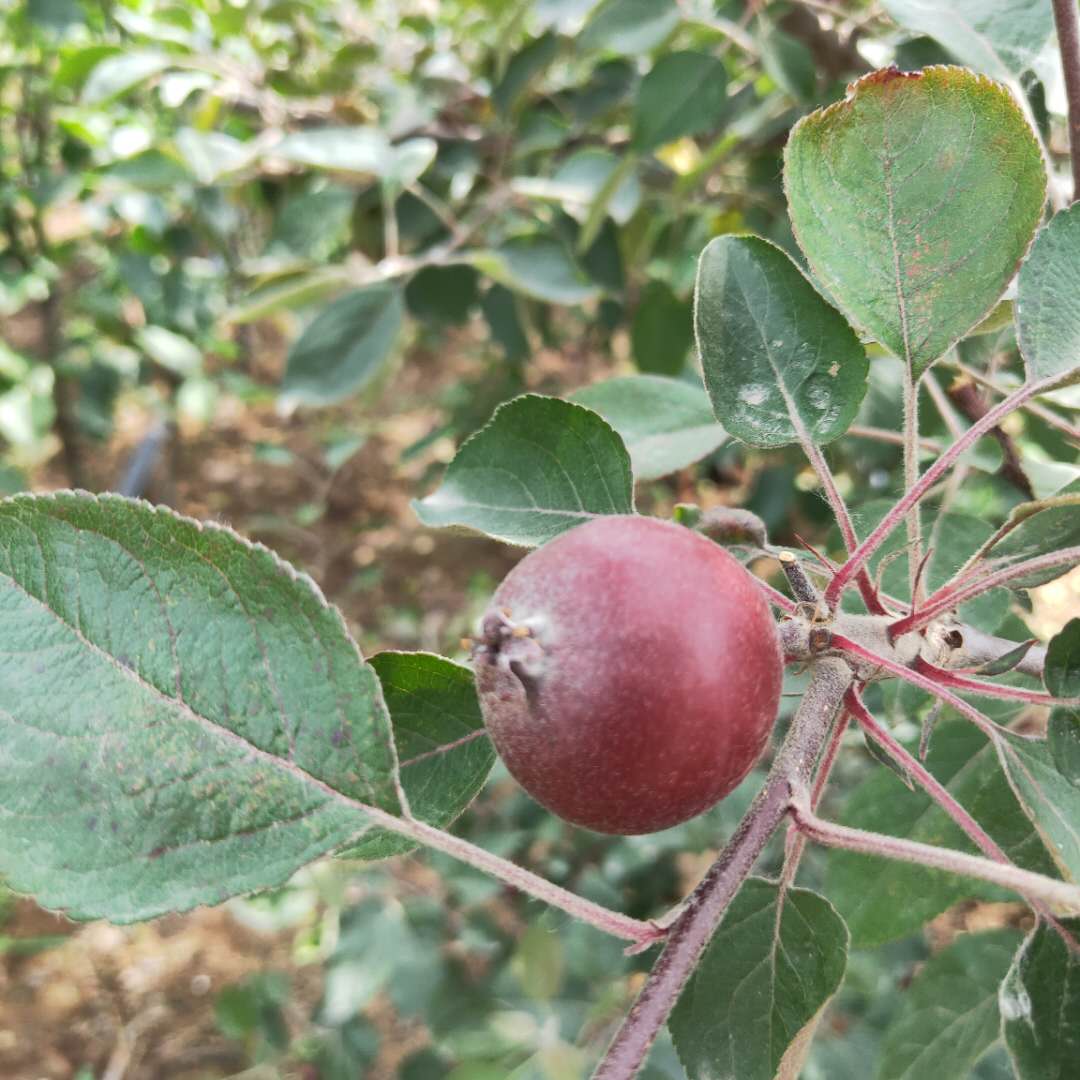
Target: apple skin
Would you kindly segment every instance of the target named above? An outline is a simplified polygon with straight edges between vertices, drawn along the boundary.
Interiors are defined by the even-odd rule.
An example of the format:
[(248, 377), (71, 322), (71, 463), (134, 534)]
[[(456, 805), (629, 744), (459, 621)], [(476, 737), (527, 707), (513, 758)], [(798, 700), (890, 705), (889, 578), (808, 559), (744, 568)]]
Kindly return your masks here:
[(627, 835), (658, 831), (690, 819), (717, 803), (742, 780), (763, 752), (779, 709), (783, 663), (777, 630), (767, 603), (747, 571), (722, 547), (682, 526), (643, 516), (609, 516), (575, 527), (526, 556), (502, 581), (483, 620), (474, 658), (480, 704), (490, 736), (512, 775), (534, 799), (566, 821), (600, 832)]

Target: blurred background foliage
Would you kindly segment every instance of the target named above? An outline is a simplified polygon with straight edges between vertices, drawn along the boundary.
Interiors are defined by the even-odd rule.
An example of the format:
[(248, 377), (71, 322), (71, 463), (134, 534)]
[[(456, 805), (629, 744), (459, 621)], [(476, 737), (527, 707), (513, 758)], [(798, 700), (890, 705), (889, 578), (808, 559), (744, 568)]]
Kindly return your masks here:
[[(1065, 131), (1051, 33), (1037, 4), (979, 54), (940, 5), (812, 0), (184, 0), (8, 0), (0, 11), (0, 493), (67, 486), (145, 495), (197, 516), (224, 519), (308, 569), (346, 613), (365, 649), (422, 648), (451, 653), (515, 555), (491, 543), (422, 531), (407, 503), (431, 488), (457, 444), (521, 390), (566, 394), (609, 376), (650, 375), (699, 383), (690, 325), (696, 256), (714, 235), (752, 230), (798, 256), (785, 212), (780, 157), (789, 127), (807, 111), (841, 97), (849, 80), (884, 64), (968, 63), (1014, 85), (1060, 171)], [(277, 893), (137, 929), (75, 928), (11, 897), (0, 914), (0, 1072), (9, 1077), (253, 1077), (568, 1080), (586, 1075), (649, 962), (440, 856), (424, 855), (374, 866), (322, 863)], [(577, 831), (539, 810), (500, 771), (459, 827), (470, 838), (597, 900), (646, 918), (680, 899), (746, 808), (756, 777), (705, 817), (660, 835), (618, 840)], [(1011, 924), (1020, 907), (1001, 903), (954, 907), (924, 932), (853, 954), (845, 987), (826, 1019), (804, 1075), (812, 1080), (863, 1080), (911, 972), (959, 930)], [(1053, 420), (1080, 406), (1076, 387), (1011, 420), (944, 492), (957, 564), (1009, 507), (1080, 477), (1076, 451)], [(761, 453), (726, 441), (702, 463), (639, 489), (639, 508), (668, 515), (678, 502), (745, 505), (763, 517), (777, 542), (835, 544), (827, 508), (798, 449)], [(895, 359), (877, 356), (858, 424), (829, 456), (858, 523), (872, 522), (899, 483), (900, 368)], [(1021, 377), (1009, 319), (951, 353), (923, 384), (928, 454)], [(1080, 595), (1075, 576), (1054, 584), (1033, 611), (1002, 612), (1003, 628), (1052, 632)], [(895, 718), (914, 717), (929, 706), (907, 689), (884, 694)], [(654, 1051), (649, 1080), (683, 1076), (668, 1043)], [(845, 755), (840, 791), (875, 768), (869, 754)], [(977, 1069), (983, 1080), (1002, 1075), (993, 1053)], [(806, 879), (824, 872), (810, 856)]]

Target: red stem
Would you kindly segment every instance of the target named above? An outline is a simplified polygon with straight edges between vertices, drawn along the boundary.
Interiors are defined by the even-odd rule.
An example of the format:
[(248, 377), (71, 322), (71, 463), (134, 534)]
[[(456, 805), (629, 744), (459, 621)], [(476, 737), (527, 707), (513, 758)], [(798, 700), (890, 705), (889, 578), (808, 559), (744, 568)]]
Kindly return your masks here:
[(863, 542), (855, 549), (825, 590), (825, 600), (831, 608), (835, 606), (842, 591), (896, 527), (919, 502), (949, 468), (985, 434), (998, 425), (1002, 419), (1021, 406), (1029, 399), (1054, 386), (1061, 376), (1054, 376), (1040, 381), (1026, 384), (1000, 402), (974, 424), (934, 462), (908, 490)]
[(918, 610), (900, 619), (890, 626), (890, 637), (894, 640), (902, 634), (922, 628), (943, 612), (956, 608), (992, 589), (1006, 585), (1009, 581), (1040, 571), (1075, 562), (1080, 563), (1080, 546), (1063, 549), (1010, 565), (1004, 568), (984, 575), (966, 584), (948, 583), (930, 596)]
[(934, 680), (900, 663), (878, 655), (842, 635), (834, 634), (832, 640), (834, 647), (879, 667), (924, 690), (943, 701), (972, 722), (996, 744), (999, 734), (997, 726), (992, 720)]
[(1052, 0), (1060, 52), (1063, 64), (1068, 110), (1069, 141), (1074, 189), (1071, 203), (1080, 199), (1080, 22), (1076, 0)]
[(919, 656), (916, 661), (916, 669), (942, 685), (952, 687), (963, 692), (977, 694), (996, 699), (1021, 701), (1031, 704), (1051, 707), (1062, 703), (1062, 699), (1057, 698), (1048, 693), (1011, 686), (995, 684), (972, 678), (934, 665)]

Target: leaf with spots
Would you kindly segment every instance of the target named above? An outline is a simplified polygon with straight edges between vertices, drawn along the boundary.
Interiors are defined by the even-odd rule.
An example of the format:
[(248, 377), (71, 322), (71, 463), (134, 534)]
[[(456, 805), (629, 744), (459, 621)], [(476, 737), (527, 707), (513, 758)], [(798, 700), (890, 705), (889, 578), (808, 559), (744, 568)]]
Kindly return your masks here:
[(769, 448), (794, 443), (824, 444), (843, 434), (854, 419), (866, 390), (868, 363), (865, 350), (842, 316), (826, 303), (788, 256), (775, 245), (756, 237), (725, 235), (712, 240), (701, 255), (697, 279), (695, 313), (696, 332), (706, 385), (715, 414), (729, 433), (756, 447)]
[(207, 525), (119, 496), (64, 493), (48, 497), (17, 496), (0, 503), (0, 871), (11, 886), (75, 917), (130, 922), (278, 885), (304, 864), (363, 835), (374, 819), (399, 814), (394, 745), (378, 679), (317, 587), (267, 550), (245, 542), (226, 528)]
[(1005, 87), (962, 68), (940, 66), (909, 74), (886, 68), (854, 82), (844, 100), (811, 114), (795, 125), (785, 150), (784, 179), (794, 233), (819, 283), (854, 323), (906, 362), (914, 376), (919, 376), (993, 308), (1024, 256), (1042, 214), (1046, 177), (1038, 145), (1019, 107)]
[(507, 542), (529, 546), (539, 545), (568, 529), (600, 515), (634, 513), (633, 486), (629, 453), (617, 432), (596, 413), (578, 404), (537, 395), (523, 395), (498, 407), (489, 423), (465, 441), (448, 467), (442, 483), (432, 494), (412, 504), (423, 523), (430, 526), (461, 526)]

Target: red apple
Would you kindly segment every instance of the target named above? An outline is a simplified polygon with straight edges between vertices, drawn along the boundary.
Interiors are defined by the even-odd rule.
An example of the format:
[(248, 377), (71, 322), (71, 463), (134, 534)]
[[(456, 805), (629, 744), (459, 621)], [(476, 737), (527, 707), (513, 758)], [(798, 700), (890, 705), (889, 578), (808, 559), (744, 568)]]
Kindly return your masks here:
[(610, 516), (576, 527), (526, 556), (501, 583), (483, 620), (475, 655), (477, 684), (488, 732), (511, 773), (536, 800), (563, 819), (600, 832), (629, 835), (660, 830), (692, 818), (718, 802), (740, 782), (761, 755), (777, 714), (782, 678), (782, 657), (777, 631), (767, 603), (748, 572), (723, 548), (682, 526), (642, 516)]

